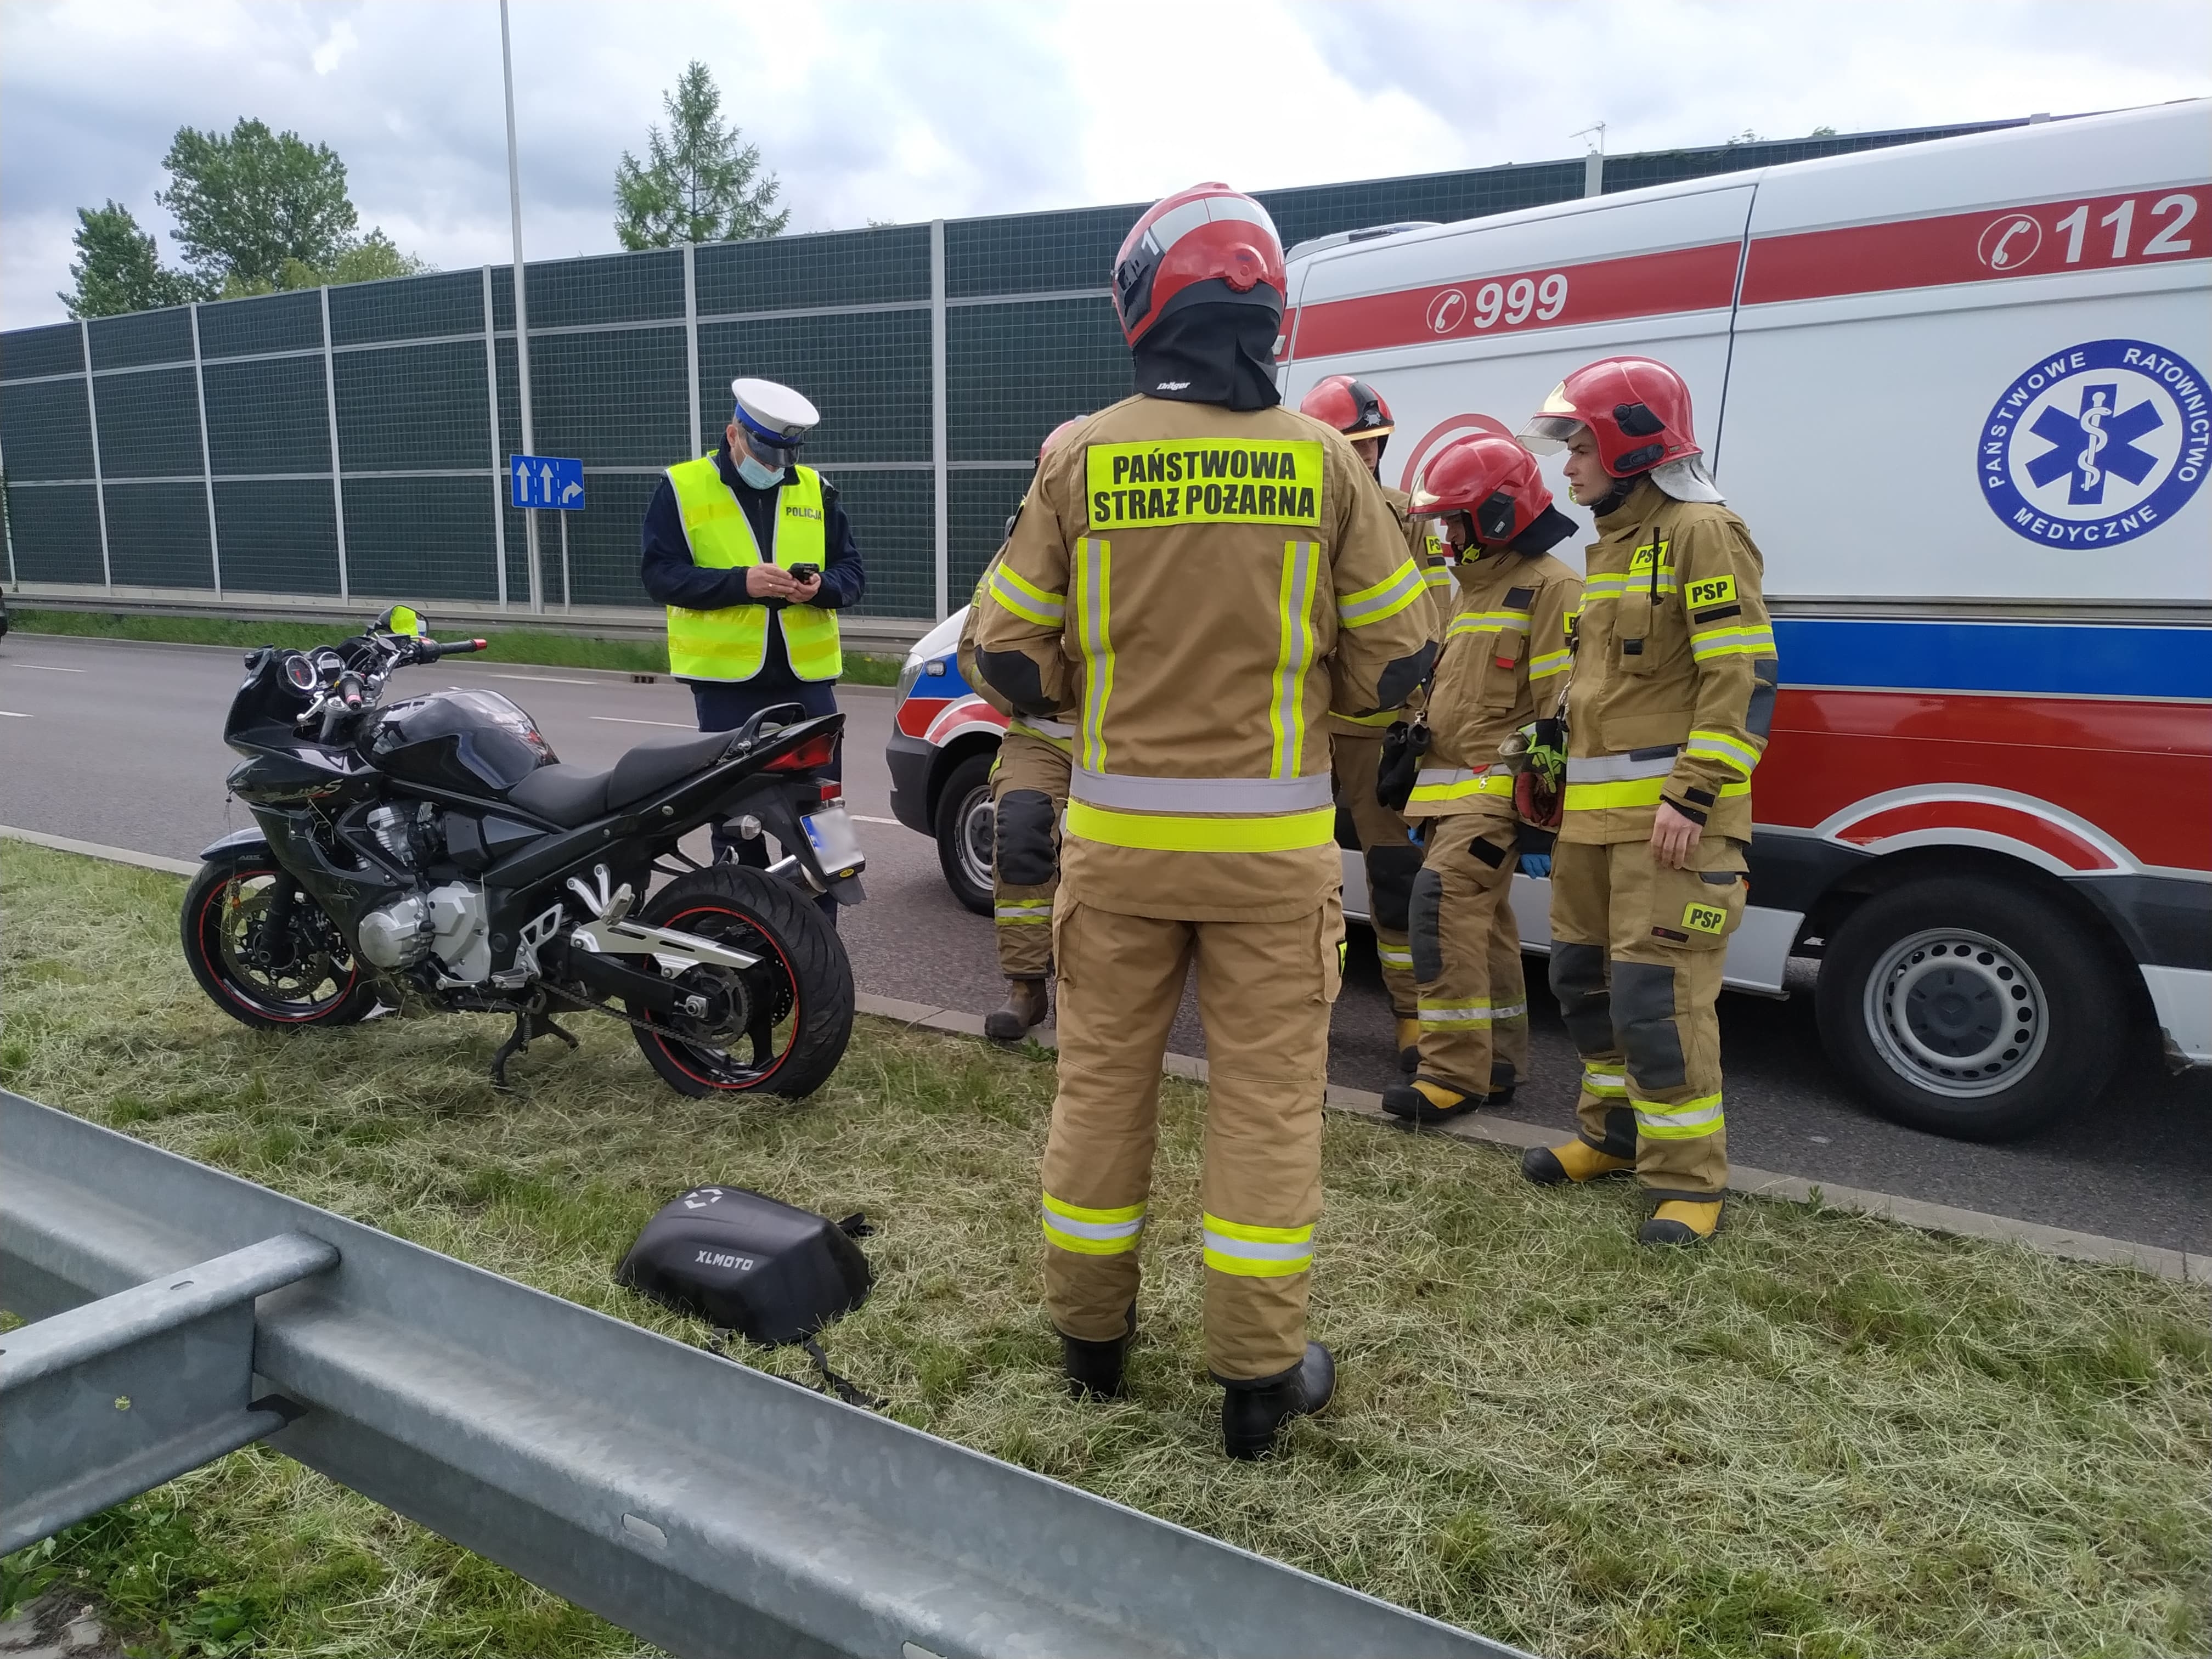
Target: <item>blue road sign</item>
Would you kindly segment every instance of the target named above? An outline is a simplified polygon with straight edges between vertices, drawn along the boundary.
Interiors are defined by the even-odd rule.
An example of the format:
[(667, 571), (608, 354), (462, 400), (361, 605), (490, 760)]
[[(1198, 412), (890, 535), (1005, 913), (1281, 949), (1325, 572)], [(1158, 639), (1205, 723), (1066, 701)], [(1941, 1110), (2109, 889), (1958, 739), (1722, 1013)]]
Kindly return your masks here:
[(581, 511), (586, 503), (581, 459), (514, 454), (509, 457), (510, 505), (517, 508), (542, 508), (566, 511)]

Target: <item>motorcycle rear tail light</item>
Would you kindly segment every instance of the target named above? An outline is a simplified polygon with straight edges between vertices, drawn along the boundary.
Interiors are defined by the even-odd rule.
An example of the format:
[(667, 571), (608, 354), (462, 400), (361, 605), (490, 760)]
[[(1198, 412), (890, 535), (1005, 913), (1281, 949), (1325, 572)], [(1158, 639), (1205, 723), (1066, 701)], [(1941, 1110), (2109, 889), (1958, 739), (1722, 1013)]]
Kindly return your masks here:
[(831, 764), (836, 753), (836, 734), (824, 732), (811, 738), (765, 763), (763, 770), (779, 772), (799, 772), (817, 769)]

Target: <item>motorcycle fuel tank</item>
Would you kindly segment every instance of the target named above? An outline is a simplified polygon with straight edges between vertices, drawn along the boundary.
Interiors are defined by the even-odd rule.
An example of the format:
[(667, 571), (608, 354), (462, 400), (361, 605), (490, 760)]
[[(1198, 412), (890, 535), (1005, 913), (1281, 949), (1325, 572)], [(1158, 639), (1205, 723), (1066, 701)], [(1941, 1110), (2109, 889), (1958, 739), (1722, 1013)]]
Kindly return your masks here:
[(389, 704), (374, 716), (360, 741), (361, 752), (380, 769), (392, 778), (473, 796), (501, 796), (538, 768), (556, 763), (558, 758), (526, 711), (502, 696), (482, 690), (455, 689)]

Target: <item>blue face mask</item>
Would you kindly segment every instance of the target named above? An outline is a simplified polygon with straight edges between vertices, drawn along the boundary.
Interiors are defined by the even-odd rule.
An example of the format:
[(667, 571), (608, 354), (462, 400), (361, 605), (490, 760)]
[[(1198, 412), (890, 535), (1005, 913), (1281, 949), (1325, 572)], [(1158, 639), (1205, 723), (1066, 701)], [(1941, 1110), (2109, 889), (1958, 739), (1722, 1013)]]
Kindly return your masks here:
[(781, 467), (771, 468), (761, 463), (747, 451), (741, 450), (737, 456), (737, 471), (744, 483), (756, 489), (766, 489), (776, 484), (782, 478), (784, 470)]

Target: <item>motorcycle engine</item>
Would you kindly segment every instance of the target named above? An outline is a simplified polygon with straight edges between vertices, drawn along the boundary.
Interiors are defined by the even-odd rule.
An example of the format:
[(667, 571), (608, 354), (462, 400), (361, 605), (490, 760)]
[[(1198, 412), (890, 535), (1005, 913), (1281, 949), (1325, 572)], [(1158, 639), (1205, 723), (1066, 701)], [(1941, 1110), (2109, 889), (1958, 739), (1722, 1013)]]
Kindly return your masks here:
[[(473, 984), (483, 981), (492, 970), (484, 891), (477, 883), (451, 882), (382, 907), (363, 917), (359, 928), (362, 953), (374, 965), (386, 969), (410, 969), (434, 955), (446, 979)], [(368, 827), (388, 855), (409, 870), (416, 870), (442, 841), (441, 817), (430, 803), (416, 805), (383, 805), (368, 814)]]

